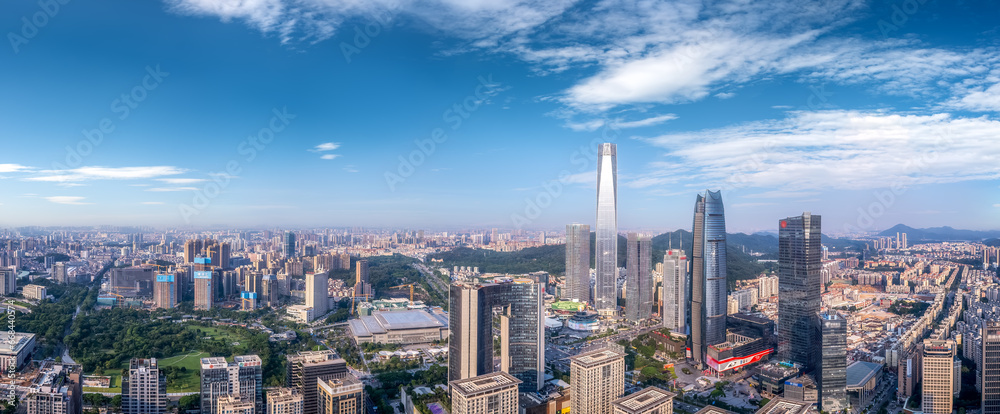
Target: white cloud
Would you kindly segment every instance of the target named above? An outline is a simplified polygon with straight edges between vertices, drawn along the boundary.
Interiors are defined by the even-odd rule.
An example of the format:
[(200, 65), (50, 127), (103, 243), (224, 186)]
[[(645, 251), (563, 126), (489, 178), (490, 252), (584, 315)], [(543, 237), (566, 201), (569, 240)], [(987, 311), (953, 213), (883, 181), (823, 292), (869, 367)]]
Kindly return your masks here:
[(328, 142), (317, 145), (309, 151), (315, 152), (319, 152), (332, 151), (340, 148), (341, 144), (333, 142)]
[(682, 180), (697, 187), (726, 188), (742, 187), (782, 189), (753, 195), (757, 197), (804, 196), (816, 189), (864, 189), (885, 188), (896, 184), (904, 186), (933, 183), (948, 183), (972, 180), (1000, 179), (1000, 146), (996, 145), (996, 136), (1000, 136), (1000, 122), (984, 118), (959, 118), (943, 113), (928, 115), (899, 115), (887, 113), (836, 110), (817, 112), (791, 112), (787, 119), (752, 122), (721, 128), (665, 135), (644, 140), (667, 150), (666, 156), (675, 165), (686, 165), (692, 171), (676, 170), (655, 165), (652, 169), (664, 179)]
[(614, 123), (615, 127), (622, 129), (642, 127), (657, 125), (667, 121), (677, 119), (676, 114), (664, 114), (634, 121), (617, 121)]
[(320, 157), (320, 158), (326, 160), (332, 160), (341, 156), (340, 154), (325, 154)]
[(33, 168), (18, 164), (0, 164), (0, 173), (23, 172), (29, 171), (33, 170)]
[(195, 178), (162, 178), (156, 180), (169, 184), (190, 184), (208, 181), (207, 179)]
[(61, 204), (74, 205), (80, 205), (91, 204), (93, 203), (82, 202), (86, 197), (74, 196), (51, 196), (47, 197), (43, 197), (47, 200), (53, 203)]
[(62, 170), (43, 170), (34, 176), (23, 178), (27, 181), (54, 182), (71, 182), (91, 180), (113, 180), (134, 179), (153, 178), (163, 176), (180, 174), (187, 171), (178, 167), (166, 166), (120, 167), (104, 167), (96, 166)]
[(965, 92), (964, 95), (952, 99), (947, 105), (954, 108), (964, 110), (979, 112), (1000, 112), (1000, 82), (986, 88), (973, 88)]
[(714, 95), (716, 97), (720, 99), (728, 99), (733, 97), (737, 94), (729, 92), (728, 92), (721, 92), (723, 93), (718, 93)]
[(195, 187), (156, 187), (150, 188), (144, 191), (157, 192), (168, 192), (191, 191), (195, 191), (199, 190)]

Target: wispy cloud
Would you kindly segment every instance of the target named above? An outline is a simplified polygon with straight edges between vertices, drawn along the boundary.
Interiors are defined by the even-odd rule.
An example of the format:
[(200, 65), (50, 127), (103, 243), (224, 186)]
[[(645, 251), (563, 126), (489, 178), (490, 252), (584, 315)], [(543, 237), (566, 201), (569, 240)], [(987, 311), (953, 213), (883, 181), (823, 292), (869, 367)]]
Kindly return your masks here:
[(31, 171), (33, 170), (33, 168), (26, 166), (18, 164), (0, 164), (0, 173), (22, 172)]
[(198, 191), (197, 187), (155, 187), (144, 190), (151, 192), (168, 192), (189, 191)]
[(95, 166), (63, 170), (47, 170), (39, 171), (37, 175), (23, 178), (27, 181), (52, 182), (72, 182), (92, 180), (115, 180), (142, 179), (181, 174), (187, 170), (171, 166), (116, 167), (105, 167)]
[(341, 144), (333, 142), (329, 142), (325, 143), (319, 144), (309, 151), (316, 152), (321, 152), (332, 151), (340, 148)]
[(49, 196), (43, 198), (53, 203), (71, 205), (82, 205), (91, 204), (93, 203), (83, 202), (86, 197), (78, 196)]
[(357, 173), (360, 171), (353, 165), (348, 165), (343, 168), (343, 170), (349, 173)]
[(208, 181), (207, 179), (197, 178), (161, 178), (156, 180), (169, 184), (175, 184), (179, 185), (186, 184), (190, 184)]
[(778, 188), (783, 189), (751, 195), (760, 198), (807, 196), (816, 189), (862, 189), (883, 188), (894, 184), (907, 185), (1000, 179), (1000, 146), (996, 145), (996, 136), (1000, 136), (1000, 122), (984, 118), (960, 118), (946, 114), (920, 115), (897, 115), (884, 112), (839, 111), (793, 112), (785, 119), (752, 122), (728, 127), (665, 135), (644, 140), (667, 151), (665, 155), (673, 164), (688, 166), (692, 171), (677, 171), (671, 168), (657, 166), (653, 168), (667, 178), (681, 179), (701, 187), (719, 187)]
[(332, 160), (341, 156), (340, 154), (325, 154), (320, 157), (320, 158), (326, 160)]

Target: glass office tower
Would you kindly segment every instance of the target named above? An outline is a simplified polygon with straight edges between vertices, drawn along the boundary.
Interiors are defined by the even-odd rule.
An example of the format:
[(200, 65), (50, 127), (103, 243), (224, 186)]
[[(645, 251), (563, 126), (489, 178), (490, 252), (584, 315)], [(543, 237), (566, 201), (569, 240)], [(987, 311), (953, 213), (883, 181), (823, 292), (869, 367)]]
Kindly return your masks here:
[(576, 300), (580, 302), (590, 302), (590, 226), (583, 224), (568, 224), (566, 228), (566, 277), (565, 289), (561, 296), (567, 300)]
[(727, 287), (726, 254), (726, 236), (724, 208), (720, 190), (714, 192), (706, 190), (705, 195), (698, 195), (696, 200), (693, 229), (693, 233), (691, 311), (691, 348), (693, 361), (700, 366), (704, 366), (707, 346), (726, 342)]
[(779, 257), (778, 266), (779, 288), (778, 331), (778, 354), (780, 358), (805, 365), (808, 371), (816, 368), (819, 348), (819, 316), (821, 305), (821, 216), (815, 215), (805, 212), (801, 216), (789, 217), (779, 221)]
[(596, 270), (595, 307), (603, 315), (610, 315), (617, 312), (617, 259), (618, 245), (617, 222), (617, 172), (616, 145), (609, 143), (601, 143), (598, 148), (597, 218), (596, 225), (596, 237), (595, 266)]
[(821, 337), (822, 347), (820, 351), (821, 355), (820, 370), (818, 377), (819, 381), (820, 410), (830, 413), (837, 413), (848, 408), (848, 401), (846, 389), (847, 353), (847, 321), (835, 313), (821, 314)]

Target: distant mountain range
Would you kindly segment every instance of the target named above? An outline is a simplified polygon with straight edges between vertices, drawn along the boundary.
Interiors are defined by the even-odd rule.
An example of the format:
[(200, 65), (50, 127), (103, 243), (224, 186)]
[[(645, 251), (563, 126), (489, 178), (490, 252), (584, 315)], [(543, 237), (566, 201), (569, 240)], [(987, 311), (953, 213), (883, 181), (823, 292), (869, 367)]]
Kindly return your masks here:
[(1000, 238), (1000, 230), (986, 231), (966, 230), (956, 229), (947, 226), (918, 229), (901, 224), (897, 225), (878, 234), (879, 236), (888, 237), (895, 237), (897, 233), (906, 233), (908, 242), (919, 241), (981, 241), (985, 239), (996, 238)]

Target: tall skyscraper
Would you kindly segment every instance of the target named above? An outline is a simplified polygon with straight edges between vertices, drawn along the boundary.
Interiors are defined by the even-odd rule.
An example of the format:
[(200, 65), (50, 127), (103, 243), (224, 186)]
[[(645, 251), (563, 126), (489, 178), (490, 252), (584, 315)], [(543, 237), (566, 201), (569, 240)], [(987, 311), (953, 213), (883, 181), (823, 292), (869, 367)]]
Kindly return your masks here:
[(617, 258), (618, 248), (617, 213), (617, 168), (616, 145), (611, 143), (603, 143), (598, 145), (598, 166), (596, 240), (595, 263), (596, 275), (595, 296), (594, 300), (596, 309), (603, 315), (612, 315), (617, 313), (617, 280), (618, 262)]
[(922, 400), (922, 409), (925, 414), (951, 414), (953, 409), (953, 377), (954, 373), (953, 364), (953, 359), (955, 355), (955, 342), (950, 340), (925, 339), (923, 355)]
[(285, 258), (290, 258), (295, 256), (295, 234), (290, 231), (286, 231), (283, 236), (282, 243), (282, 253)]
[(323, 414), (364, 414), (364, 384), (359, 381), (352, 375), (348, 374), (337, 378), (322, 378), (317, 380), (318, 391), (318, 413)]
[(156, 307), (162, 309), (172, 309), (178, 302), (178, 288), (174, 274), (158, 274), (156, 277), (156, 281), (154, 287), (154, 298), (156, 303)]
[(819, 397), (821, 410), (830, 413), (837, 413), (849, 407), (846, 389), (847, 365), (847, 321), (835, 313), (828, 313), (821, 316), (821, 334), (822, 348), (818, 350), (821, 355), (818, 378), (819, 382)]
[(368, 260), (362, 259), (355, 262), (356, 279), (354, 288), (356, 296), (373, 295), (369, 278), (369, 271)]
[(228, 362), (222, 357), (201, 358), (201, 375), (200, 384), (201, 412), (206, 413), (217, 413), (220, 398), (232, 396), (247, 400), (252, 400), (258, 412), (262, 412), (264, 407), (263, 401), (262, 368), (261, 359), (256, 355), (248, 355), (244, 356), (236, 356), (233, 362)]
[[(16, 284), (17, 270), (10, 268), (0, 268), (0, 295), (8, 295), (16, 292)], [(53, 265), (53, 273), (55, 276), (57, 265), (62, 265), (62, 272), (65, 274), (65, 263), (62, 262), (58, 262)], [(60, 283), (65, 283), (65, 276), (62, 276), (64, 280)]]
[(313, 315), (317, 318), (321, 317), (328, 312), (329, 296), (328, 273), (324, 272), (312, 273), (306, 275), (306, 284), (305, 303), (307, 307), (313, 307)]
[(592, 414), (612, 414), (611, 402), (619, 398), (624, 392), (625, 354), (622, 350), (614, 348), (606, 348), (570, 357), (571, 381), (570, 405), (573, 413)]
[(663, 264), (663, 327), (679, 333), (688, 334), (687, 318), (689, 313), (689, 301), (690, 303), (688, 280), (687, 257), (682, 249), (670, 249), (665, 252)]
[(651, 271), (651, 238), (647, 235), (640, 235), (636, 233), (628, 233), (627, 238), (626, 318), (634, 323), (651, 317), (653, 283)]
[(724, 207), (720, 191), (707, 191), (697, 196), (694, 212), (692, 264), (691, 311), (691, 348), (693, 361), (700, 366), (704, 366), (708, 346), (726, 342), (727, 287), (726, 238)]
[(982, 346), (981, 365), (979, 369), (982, 402), (981, 407), (981, 414), (1000, 414), (1000, 321), (988, 321), (983, 328), (982, 335)]
[(167, 409), (166, 377), (159, 371), (156, 359), (135, 359), (131, 359), (127, 377), (122, 379), (122, 409), (125, 414), (161, 414), (166, 413)]
[(501, 309), (500, 325), (501, 371), (511, 374), (522, 382), (519, 386), (522, 391), (534, 392), (540, 389), (544, 382), (544, 300), (543, 285), (534, 281), (516, 280), (511, 283), (469, 285), (453, 284), (450, 289), (449, 382), (470, 378), (494, 372), (493, 355), (493, 310), (497, 307)]
[(345, 376), (348, 372), (346, 361), (335, 357), (335, 353), (331, 350), (323, 351), (310, 351), (300, 352), (294, 355), (287, 355), (287, 382), (288, 386), (298, 390), (303, 399), (304, 413), (316, 412), (318, 406), (317, 387), (317, 378)]
[(779, 287), (778, 326), (778, 354), (780, 358), (802, 364), (807, 367), (807, 371), (815, 369), (819, 355), (816, 351), (819, 347), (819, 315), (821, 304), (821, 268), (821, 216), (815, 215), (805, 212), (801, 216), (789, 217), (779, 221), (779, 252), (778, 265)]
[(566, 226), (566, 263), (565, 290), (562, 295), (563, 299), (590, 302), (590, 226), (585, 224), (571, 224)]
[(518, 386), (522, 381), (504, 372), (496, 372), (474, 377), (450, 382), (452, 401), (452, 414), (518, 414)]

